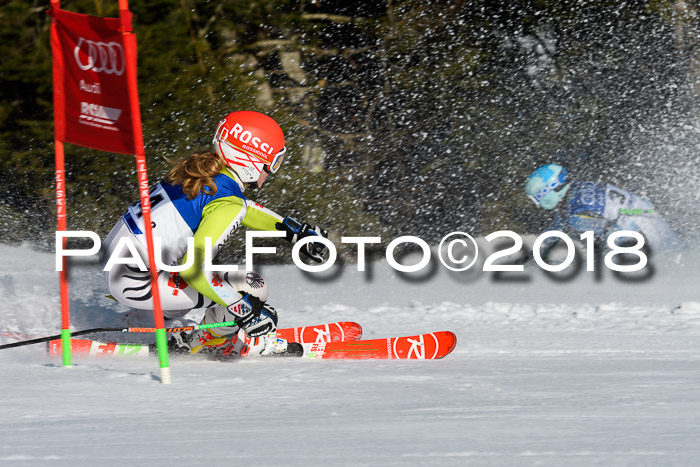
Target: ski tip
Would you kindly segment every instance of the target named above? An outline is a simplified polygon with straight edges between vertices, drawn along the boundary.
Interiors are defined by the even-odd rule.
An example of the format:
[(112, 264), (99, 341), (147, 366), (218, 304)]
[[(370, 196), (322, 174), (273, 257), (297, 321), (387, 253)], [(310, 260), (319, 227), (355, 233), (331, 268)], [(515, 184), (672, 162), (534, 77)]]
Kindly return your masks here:
[(450, 331), (439, 331), (425, 334), (423, 336), (432, 336), (437, 347), (434, 354), (430, 359), (440, 359), (450, 354), (454, 349), (456, 347), (457, 339), (456, 335)]
[(442, 334), (441, 341), (445, 343), (447, 349), (444, 354), (438, 358), (442, 358), (448, 355), (453, 351), (456, 346), (457, 342), (457, 335), (450, 331), (442, 331), (437, 334)]
[(360, 324), (356, 322), (345, 322), (341, 324), (343, 324), (346, 329), (346, 334), (348, 339), (359, 340), (361, 339), (363, 334), (363, 330)]

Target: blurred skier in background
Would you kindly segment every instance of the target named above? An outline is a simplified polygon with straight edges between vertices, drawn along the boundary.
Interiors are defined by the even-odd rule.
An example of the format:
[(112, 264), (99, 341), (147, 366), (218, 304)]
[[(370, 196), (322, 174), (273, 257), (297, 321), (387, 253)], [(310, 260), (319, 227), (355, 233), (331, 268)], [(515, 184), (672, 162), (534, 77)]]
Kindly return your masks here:
[[(567, 171), (563, 166), (555, 164), (547, 164), (536, 169), (528, 178), (525, 185), (526, 195), (540, 208), (554, 211), (554, 219), (547, 230), (558, 230), (570, 235), (575, 239), (580, 239), (580, 234), (587, 231), (593, 231), (598, 242), (605, 246), (609, 235), (615, 231), (628, 230), (641, 233), (652, 252), (666, 252), (679, 251), (682, 243), (677, 234), (657, 211), (649, 201), (613, 185), (579, 181), (571, 181)], [(540, 253), (544, 259), (560, 239), (550, 237), (543, 243)]]
[[(225, 242), (240, 225), (256, 230), (283, 231), (291, 243), (310, 236), (328, 236), (324, 230), (280, 215), (248, 199), (244, 194), (245, 189), (261, 188), (269, 175), (277, 172), (285, 156), (286, 149), (284, 135), (279, 125), (269, 116), (254, 111), (239, 111), (228, 114), (219, 124), (213, 140), (215, 151), (192, 154), (173, 167), (165, 179), (155, 186), (150, 194), (152, 227), (154, 239), (160, 239), (160, 256), (163, 265), (191, 265), (181, 272), (159, 271), (159, 287), (164, 317), (172, 319), (180, 318), (192, 310), (205, 310), (203, 322), (207, 324), (235, 321), (237, 326), (200, 330), (188, 335), (173, 333), (170, 346), (182, 351), (229, 355), (283, 353), (286, 342), (276, 339), (277, 312), (266, 303), (269, 293), (268, 283), (256, 273), (209, 271), (204, 270), (205, 262), (211, 263)], [(149, 272), (140, 270), (135, 262), (131, 264), (115, 264), (104, 276), (112, 296), (122, 304), (141, 310), (153, 310)], [(104, 241), (101, 256), (102, 270), (116, 251), (122, 257), (124, 242), (131, 239), (144, 263), (148, 265), (144, 224), (139, 201), (128, 208)], [(315, 261), (322, 262), (328, 250), (321, 242), (309, 242), (300, 250)], [(195, 247), (188, 253), (188, 241)]]

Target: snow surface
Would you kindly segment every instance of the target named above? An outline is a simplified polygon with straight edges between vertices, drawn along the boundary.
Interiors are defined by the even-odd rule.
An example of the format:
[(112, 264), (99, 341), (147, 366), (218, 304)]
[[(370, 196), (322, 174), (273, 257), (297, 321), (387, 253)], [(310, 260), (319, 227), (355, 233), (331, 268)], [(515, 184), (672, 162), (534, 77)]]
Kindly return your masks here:
[[(681, 262), (655, 266), (653, 278), (637, 282), (624, 282), (606, 270), (598, 281), (594, 273), (580, 272), (569, 281), (555, 281), (528, 265), (525, 274), (450, 273), (439, 264), (430, 274), (401, 275), (382, 262), (359, 274), (350, 263), (318, 278), (290, 266), (265, 266), (258, 269), (272, 286), (270, 302), (277, 306), (284, 327), (350, 319), (361, 323), (368, 338), (447, 329), (456, 332), (459, 341), (453, 354), (439, 361), (319, 361), (246, 359), (227, 363), (171, 358), (173, 385), (160, 385), (155, 359), (78, 359), (70, 370), (45, 356), (42, 344), (0, 351), (0, 465), (116, 465), (122, 466), (187, 465), (483, 465), (650, 466), (695, 464), (700, 456), (700, 325), (699, 265), (689, 256)], [(18, 247), (0, 246), (4, 267), (0, 277), (1, 331), (37, 336), (59, 332), (58, 280), (53, 255)], [(120, 324), (126, 309), (106, 298), (100, 272), (93, 261), (82, 261), (71, 268), (71, 303), (74, 329)]]

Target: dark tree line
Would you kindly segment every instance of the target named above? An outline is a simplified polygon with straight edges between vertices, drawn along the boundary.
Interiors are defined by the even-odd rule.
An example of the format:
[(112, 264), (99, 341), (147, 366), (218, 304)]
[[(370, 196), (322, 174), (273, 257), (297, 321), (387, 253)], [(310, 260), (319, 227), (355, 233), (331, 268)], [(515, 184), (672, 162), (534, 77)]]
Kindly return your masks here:
[[(259, 201), (282, 213), (298, 215), (321, 224), (340, 235), (381, 235), (416, 234), (431, 241), (458, 227), (479, 234), (502, 228), (532, 232), (547, 220), (522, 195), (523, 180), (539, 163), (562, 162), (577, 176), (635, 186), (628, 174), (639, 129), (686, 117), (696, 103), (698, 4), (688, 1), (490, 0), (398, 1), (242, 1), (157, 0), (131, 3), (139, 45), (139, 81), (145, 141), (153, 182), (165, 174), (171, 162), (209, 144), (218, 118), (235, 109), (254, 109), (274, 115), (286, 131), (290, 156), (282, 170), (258, 197)], [(31, 240), (51, 246), (54, 218), (52, 93), (47, 3), (13, 0), (0, 6), (0, 210), (3, 241)], [(71, 146), (67, 148), (69, 227), (106, 233), (125, 206), (136, 198), (133, 159)], [(117, 16), (117, 1), (62, 1), (66, 10), (105, 16)]]

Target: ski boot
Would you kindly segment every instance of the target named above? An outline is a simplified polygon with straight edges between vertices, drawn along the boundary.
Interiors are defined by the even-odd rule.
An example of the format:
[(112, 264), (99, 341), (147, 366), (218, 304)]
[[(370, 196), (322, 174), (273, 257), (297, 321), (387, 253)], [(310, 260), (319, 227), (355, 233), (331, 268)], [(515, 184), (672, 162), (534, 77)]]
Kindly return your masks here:
[(195, 354), (217, 359), (222, 358), (238, 356), (244, 345), (239, 340), (237, 334), (225, 336), (216, 335), (208, 330), (197, 330), (193, 332), (176, 332), (171, 334), (168, 343), (169, 351), (173, 354)]
[(271, 332), (266, 335), (257, 337), (248, 337), (242, 329), (237, 336), (243, 341), (244, 345), (240, 353), (241, 356), (279, 356), (286, 355), (290, 344), (284, 339), (278, 338), (276, 335), (276, 331)]
[(184, 333), (172, 333), (168, 345), (170, 352), (175, 355), (180, 354), (192, 354), (201, 355), (212, 360), (222, 360), (239, 357), (253, 357), (257, 356), (268, 357), (291, 356), (301, 356), (303, 351), (301, 344), (287, 341), (276, 336), (276, 331), (271, 332), (266, 335), (257, 337), (248, 337), (243, 329), (236, 334), (229, 336), (215, 336), (205, 330), (200, 330), (188, 335)]

